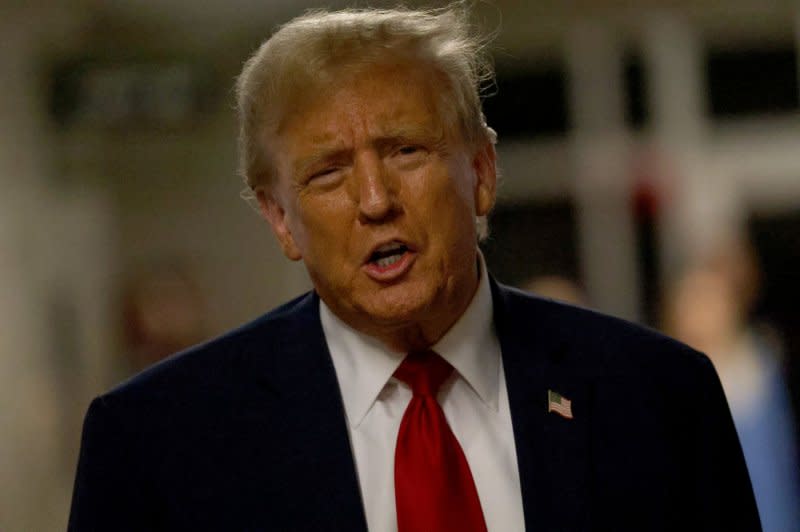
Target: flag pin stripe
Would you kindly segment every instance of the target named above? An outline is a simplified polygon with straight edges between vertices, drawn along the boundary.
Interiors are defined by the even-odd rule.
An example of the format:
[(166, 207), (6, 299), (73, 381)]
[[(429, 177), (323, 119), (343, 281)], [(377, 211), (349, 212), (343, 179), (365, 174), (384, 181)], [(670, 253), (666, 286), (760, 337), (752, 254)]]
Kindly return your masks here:
[(548, 412), (554, 412), (568, 419), (573, 419), (573, 416), (571, 406), (571, 401), (558, 393), (548, 389)]

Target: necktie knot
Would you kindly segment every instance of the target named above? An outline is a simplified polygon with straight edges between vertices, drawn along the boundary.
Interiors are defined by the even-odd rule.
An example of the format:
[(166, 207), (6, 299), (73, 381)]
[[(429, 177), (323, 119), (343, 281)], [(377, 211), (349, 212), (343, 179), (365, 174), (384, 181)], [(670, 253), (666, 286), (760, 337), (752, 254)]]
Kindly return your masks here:
[(411, 387), (414, 395), (431, 396), (435, 397), (444, 381), (449, 377), (453, 370), (451, 365), (435, 352), (429, 350), (427, 351), (409, 353), (395, 372), (394, 376)]

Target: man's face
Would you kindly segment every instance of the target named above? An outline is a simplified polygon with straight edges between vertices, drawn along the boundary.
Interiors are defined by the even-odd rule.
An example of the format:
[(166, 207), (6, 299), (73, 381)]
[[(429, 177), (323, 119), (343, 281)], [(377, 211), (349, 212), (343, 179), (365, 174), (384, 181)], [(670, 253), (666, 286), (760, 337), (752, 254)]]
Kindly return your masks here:
[(269, 145), (279, 173), (272, 189), (258, 192), (261, 208), (290, 260), (303, 260), (318, 294), (337, 315), (355, 329), (380, 338), (399, 350), (408, 348), (393, 337), (424, 336), (422, 343), (436, 341), (466, 308), (477, 286), (475, 217), (489, 212), (495, 197), (495, 154), (490, 143), (477, 149), (467, 147), (458, 132), (447, 131), (437, 112), (435, 93), (430, 89), (435, 77), (425, 70), (394, 66), (376, 68), (341, 79), (336, 88), (317, 96), (286, 120), (274, 140)]

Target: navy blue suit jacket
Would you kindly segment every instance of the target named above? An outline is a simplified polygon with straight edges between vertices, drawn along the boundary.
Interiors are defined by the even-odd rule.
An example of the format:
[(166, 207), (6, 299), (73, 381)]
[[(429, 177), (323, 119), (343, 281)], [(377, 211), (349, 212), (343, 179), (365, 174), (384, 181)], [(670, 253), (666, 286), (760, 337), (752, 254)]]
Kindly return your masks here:
[[(319, 320), (319, 299), (310, 293), (229, 334), (164, 361), (92, 402), (86, 418), (70, 519), (70, 531), (171, 530), (291, 530), (358, 531), (367, 529), (338, 383)], [(591, 531), (761, 530), (742, 454), (718, 378), (708, 358), (670, 339), (616, 319), (523, 294), (492, 283), (496, 331), (501, 344), (519, 466), (526, 528), (531, 531)], [(554, 390), (572, 401), (573, 420), (547, 412), (547, 390)]]

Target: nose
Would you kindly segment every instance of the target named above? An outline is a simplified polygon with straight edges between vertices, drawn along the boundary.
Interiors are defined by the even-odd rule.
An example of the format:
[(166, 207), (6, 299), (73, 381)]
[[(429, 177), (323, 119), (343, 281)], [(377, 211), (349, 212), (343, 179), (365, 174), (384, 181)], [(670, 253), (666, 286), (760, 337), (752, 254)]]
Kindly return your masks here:
[(359, 220), (363, 223), (371, 223), (383, 221), (397, 212), (398, 205), (396, 195), (392, 185), (392, 180), (381, 159), (377, 154), (368, 154), (356, 160), (355, 169), (359, 215)]

